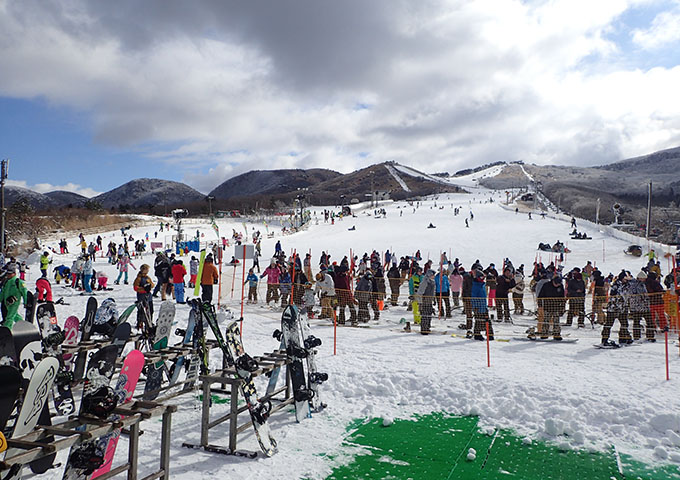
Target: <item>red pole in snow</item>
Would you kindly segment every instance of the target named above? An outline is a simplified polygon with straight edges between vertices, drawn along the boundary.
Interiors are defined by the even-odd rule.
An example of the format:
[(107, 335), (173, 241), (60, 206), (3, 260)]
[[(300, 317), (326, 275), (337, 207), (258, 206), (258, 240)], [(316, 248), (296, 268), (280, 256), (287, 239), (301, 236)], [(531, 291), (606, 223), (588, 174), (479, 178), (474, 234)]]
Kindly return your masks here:
[(289, 305), (293, 305), (294, 288), (295, 272), (296, 251), (297, 250), (293, 250), (292, 256), (292, 260), (293, 268), (292, 267), (293, 272), (291, 278), (291, 285), (290, 300)]
[(488, 319), (487, 318), (486, 325), (486, 336), (487, 356), (487, 367), (490, 367), (490, 352), (489, 331), (489, 324), (490, 320)]

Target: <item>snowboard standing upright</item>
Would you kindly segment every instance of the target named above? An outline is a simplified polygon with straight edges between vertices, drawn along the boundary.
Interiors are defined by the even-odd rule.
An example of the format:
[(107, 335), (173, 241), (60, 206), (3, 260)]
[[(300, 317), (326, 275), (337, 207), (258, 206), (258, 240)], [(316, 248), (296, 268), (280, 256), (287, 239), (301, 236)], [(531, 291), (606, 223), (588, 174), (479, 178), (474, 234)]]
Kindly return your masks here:
[[(113, 391), (109, 386), (110, 380), (114, 373), (117, 354), (117, 346), (109, 345), (99, 350), (92, 355), (89, 362), (83, 386), (83, 394), (79, 416), (93, 416), (99, 418), (106, 418), (117, 404), (117, 399)], [(87, 442), (71, 448), (63, 478), (71, 480), (85, 478), (102, 465), (104, 458), (104, 452), (97, 450), (95, 442)]]
[[(117, 405), (121, 405), (130, 401), (134, 393), (139, 377), (144, 366), (145, 361), (143, 353), (138, 350), (132, 350), (125, 358), (114, 391), (117, 401)], [(114, 458), (117, 445), (121, 432), (121, 428), (117, 428), (112, 432), (102, 437), (96, 441), (96, 451), (104, 451), (103, 463), (98, 469), (94, 471), (91, 478), (94, 479), (110, 471)], [(115, 422), (120, 420), (123, 416), (116, 414), (109, 417), (109, 421)]]
[[(17, 417), (12, 435), (12, 438), (17, 438), (30, 433), (34, 429), (46, 408), (49, 393), (53, 383), (56, 378), (59, 367), (59, 361), (53, 357), (48, 357), (38, 362), (32, 369), (30, 379), (26, 388), (23, 403), (20, 411)], [(20, 478), (23, 465), (19, 464), (15, 464), (4, 478), (4, 480), (11, 480)], [(6, 454), (6, 459), (23, 450), (18, 448), (9, 448)]]
[(295, 305), (287, 305), (282, 314), (281, 323), (282, 338), (286, 348), (287, 353), (292, 361), (288, 366), (293, 392), (295, 403), (296, 420), (300, 423), (303, 419), (311, 417), (311, 411), (310, 402), (314, 395), (314, 391), (308, 388), (307, 381), (308, 374), (305, 362), (308, 352), (304, 347), (300, 325), (299, 316), (299, 311)]
[(322, 402), (319, 393), (319, 386), (328, 379), (328, 373), (323, 373), (318, 371), (316, 361), (317, 352), (316, 348), (322, 344), (321, 340), (313, 336), (308, 320), (305, 316), (298, 316), (305, 350), (309, 353), (306, 358), (308, 377), (308, 386), (314, 393), (310, 401), (313, 412), (317, 413), (324, 409), (327, 405)]
[[(159, 350), (167, 348), (170, 330), (175, 314), (175, 304), (169, 301), (164, 301), (159, 310), (159, 317), (156, 326), (154, 335), (149, 341), (151, 350)], [(162, 386), (163, 373), (166, 369), (165, 361), (161, 360), (147, 367), (147, 375), (143, 398), (146, 400), (154, 400), (158, 395), (158, 389)]]
[[(90, 339), (93, 322), (98, 306), (97, 298), (91, 297), (87, 301), (86, 314), (80, 326), (82, 332), (81, 337), (81, 342), (86, 341)], [(83, 351), (78, 354), (74, 371), (74, 379), (78, 380), (82, 379), (85, 368), (85, 364), (87, 359), (87, 351)]]

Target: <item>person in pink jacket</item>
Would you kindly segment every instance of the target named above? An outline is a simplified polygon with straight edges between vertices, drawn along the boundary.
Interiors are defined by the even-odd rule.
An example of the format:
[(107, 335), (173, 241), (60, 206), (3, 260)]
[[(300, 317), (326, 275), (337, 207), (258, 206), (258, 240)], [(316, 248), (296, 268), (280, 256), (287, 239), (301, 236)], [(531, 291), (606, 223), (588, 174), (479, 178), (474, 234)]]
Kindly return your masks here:
[(279, 296), (279, 278), (281, 273), (279, 268), (276, 264), (273, 258), (269, 265), (260, 276), (260, 278), (267, 276), (267, 281), (266, 302), (268, 305), (271, 300), (278, 304)]
[(121, 255), (117, 263), (117, 267), (119, 271), (119, 275), (114, 283), (118, 285), (122, 276), (124, 275), (124, 284), (128, 285), (128, 273), (129, 265), (136, 269), (136, 268), (132, 263), (128, 254), (124, 253), (125, 254)]
[(449, 278), (450, 288), (452, 295), (454, 307), (458, 307), (460, 304), (460, 293), (462, 288), (463, 278), (457, 268), (453, 268), (453, 270)]

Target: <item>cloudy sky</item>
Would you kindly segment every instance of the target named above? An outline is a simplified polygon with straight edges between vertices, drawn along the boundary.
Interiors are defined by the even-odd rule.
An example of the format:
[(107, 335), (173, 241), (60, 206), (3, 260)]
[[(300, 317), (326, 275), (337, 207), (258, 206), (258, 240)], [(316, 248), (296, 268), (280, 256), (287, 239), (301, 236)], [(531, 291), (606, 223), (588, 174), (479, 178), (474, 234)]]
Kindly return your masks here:
[(205, 193), (227, 178), (252, 169), (325, 167), (344, 172), (390, 159), (430, 172), (450, 171), (499, 160), (576, 165), (595, 165), (680, 145), (680, 0), (348, 0), (190, 1), (168, 0), (60, 0), (0, 0), (0, 158), (11, 158), (10, 177), (15, 183), (41, 191), (59, 188), (91, 195), (143, 176), (184, 181)]

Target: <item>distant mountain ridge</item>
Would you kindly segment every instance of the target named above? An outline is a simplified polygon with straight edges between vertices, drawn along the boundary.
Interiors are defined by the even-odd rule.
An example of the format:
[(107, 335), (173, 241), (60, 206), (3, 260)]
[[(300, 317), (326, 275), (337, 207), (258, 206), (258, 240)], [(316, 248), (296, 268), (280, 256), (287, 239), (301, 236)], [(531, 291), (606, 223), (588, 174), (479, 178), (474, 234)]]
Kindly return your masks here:
[(112, 190), (94, 197), (90, 200), (98, 203), (105, 208), (141, 208), (159, 206), (165, 206), (170, 207), (198, 201), (204, 199), (205, 195), (185, 184), (173, 181), (149, 178), (140, 178), (128, 182)]
[[(276, 204), (291, 205), (296, 196), (303, 193), (307, 204), (328, 205), (364, 200), (377, 192), (387, 192), (391, 198), (400, 199), (460, 190), (456, 183), (460, 175), (479, 171), (505, 162), (489, 163), (483, 166), (459, 171), (452, 175), (444, 173), (429, 174), (395, 162), (385, 162), (368, 166), (346, 174), (322, 168), (301, 169), (253, 170), (228, 179), (210, 192), (215, 198), (214, 207), (235, 209), (260, 207), (271, 208)], [(612, 198), (640, 200), (645, 196), (648, 182), (653, 181), (656, 200), (680, 202), (680, 146), (600, 166), (584, 167), (507, 163), (500, 173), (479, 180), (479, 185), (496, 189), (516, 188), (531, 183), (527, 174), (542, 185), (545, 193), (556, 203), (562, 202), (568, 207), (574, 198), (602, 194)], [(206, 195), (181, 182), (150, 178), (139, 178), (89, 199), (81, 195), (65, 191), (55, 191), (42, 194), (25, 188), (5, 186), (5, 204), (10, 207), (18, 198), (25, 198), (38, 210), (98, 204), (107, 209), (123, 210), (132, 209), (150, 211), (160, 208), (187, 207), (198, 213), (207, 209)], [(589, 210), (591, 200), (587, 200)]]

